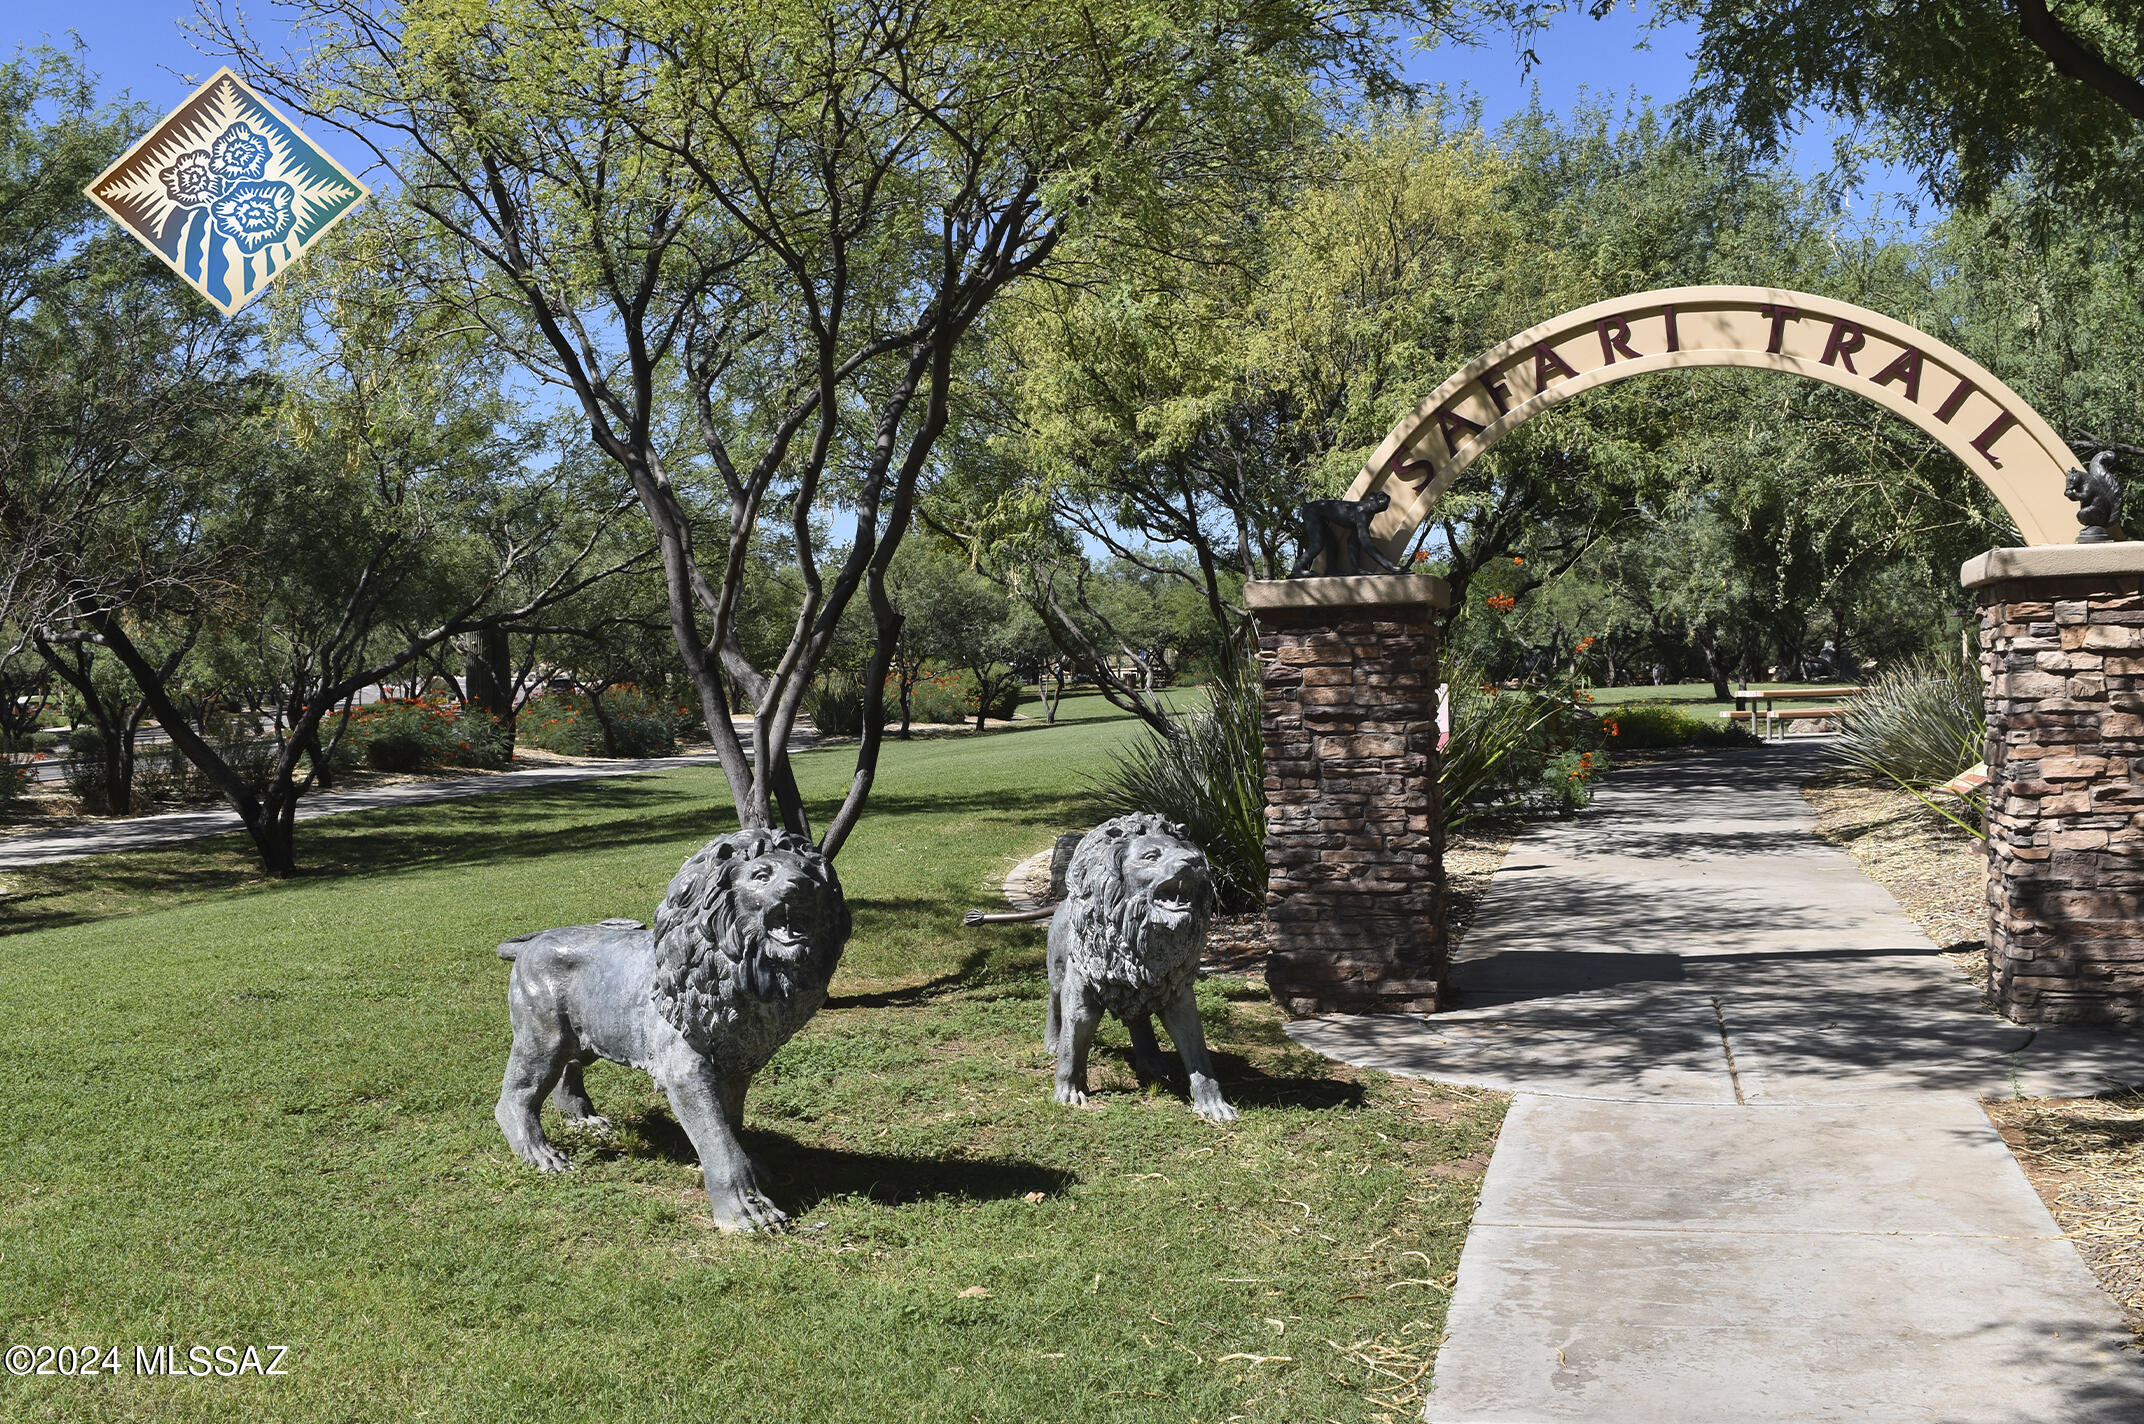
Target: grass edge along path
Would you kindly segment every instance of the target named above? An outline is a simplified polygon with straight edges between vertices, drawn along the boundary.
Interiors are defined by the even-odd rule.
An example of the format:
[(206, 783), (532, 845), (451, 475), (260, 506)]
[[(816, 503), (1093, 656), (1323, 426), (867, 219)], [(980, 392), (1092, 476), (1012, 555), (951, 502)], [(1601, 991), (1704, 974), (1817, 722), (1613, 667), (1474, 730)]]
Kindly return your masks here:
[[(234, 847), (201, 842), (103, 867), (107, 890), (54, 882), (11, 913), (35, 922), (0, 944), (0, 1344), (120, 1346), (119, 1376), (0, 1378), (0, 1418), (11, 1420), (884, 1420), (1376, 1421), (1415, 1417), (1502, 1099), (1339, 1068), (1289, 1043), (1256, 981), (1207, 980), (1200, 994), (1224, 1084), (1245, 1119), (1225, 1129), (1200, 1122), (1171, 1089), (1137, 1084), (1120, 1028), (1104, 1030), (1091, 1110), (1056, 1108), (1041, 1047), (1042, 935), (1032, 928), (963, 931), (957, 913), (989, 898), (1008, 864), (1083, 820), (1078, 790), (1135, 727), (1094, 721), (1044, 733), (889, 746), (874, 805), (840, 864), (858, 926), (831, 1004), (761, 1076), (746, 1130), (799, 1229), (779, 1239), (724, 1237), (709, 1226), (689, 1148), (645, 1077), (601, 1066), (589, 1081), (616, 1134), (560, 1133), (578, 1170), (545, 1178), (512, 1159), (489, 1116), (508, 1040), (497, 940), (533, 927), (648, 913), (686, 852), (728, 823), (718, 773), (694, 770), (334, 818), (307, 835), (313, 873), (289, 883), (244, 882)], [(288, 1345), (281, 1378), (137, 1378), (132, 1349), (162, 1345)], [(805, 791), (824, 808), (847, 775), (847, 757), (800, 758)]]

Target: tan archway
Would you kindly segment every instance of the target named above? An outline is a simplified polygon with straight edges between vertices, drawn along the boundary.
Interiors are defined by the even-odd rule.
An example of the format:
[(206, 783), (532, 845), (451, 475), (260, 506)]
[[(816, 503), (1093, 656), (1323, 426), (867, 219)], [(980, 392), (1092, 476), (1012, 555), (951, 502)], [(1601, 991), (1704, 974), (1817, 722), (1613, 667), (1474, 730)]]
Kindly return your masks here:
[(1995, 494), (2029, 545), (2069, 544), (2079, 529), (2072, 504), (2063, 495), (2065, 473), (2078, 462), (2049, 424), (1979, 364), (1921, 331), (1867, 309), (1816, 295), (1762, 287), (1702, 286), (1653, 291), (1596, 303), (1541, 323), (1495, 347), (1453, 374), (1385, 439), (1347, 491), (1354, 498), (1383, 487), (1393, 501), (1372, 529), (1388, 556), (1398, 557), (1451, 482), (1518, 424), (1567, 399), (1606, 384), (1663, 370), (1715, 366), (1791, 372), (1853, 391), (1916, 425), (1958, 456)]

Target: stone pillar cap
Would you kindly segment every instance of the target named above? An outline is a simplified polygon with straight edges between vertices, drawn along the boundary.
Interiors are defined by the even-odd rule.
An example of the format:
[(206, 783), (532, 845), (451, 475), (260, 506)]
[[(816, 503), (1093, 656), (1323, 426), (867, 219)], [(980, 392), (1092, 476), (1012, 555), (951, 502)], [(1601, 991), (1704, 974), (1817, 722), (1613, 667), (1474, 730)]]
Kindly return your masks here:
[(1245, 587), (1245, 603), (1250, 610), (1315, 609), (1378, 606), (1425, 606), (1435, 610), (1450, 607), (1450, 587), (1443, 579), (1429, 575), (1361, 575), (1249, 581)]
[(1961, 569), (1961, 585), (1969, 589), (2016, 579), (2053, 579), (2100, 575), (2144, 575), (2144, 541), (2121, 541), (2095, 544), (2047, 545), (1997, 548), (1966, 562)]

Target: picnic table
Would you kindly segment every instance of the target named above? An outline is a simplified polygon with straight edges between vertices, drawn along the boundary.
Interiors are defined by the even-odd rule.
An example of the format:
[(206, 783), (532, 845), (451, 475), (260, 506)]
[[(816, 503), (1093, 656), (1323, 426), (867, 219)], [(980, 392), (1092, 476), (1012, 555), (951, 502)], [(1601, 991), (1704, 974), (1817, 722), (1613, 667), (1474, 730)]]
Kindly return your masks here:
[(1786, 722), (1833, 715), (1828, 709), (1816, 708), (1780, 710), (1776, 704), (1783, 701), (1834, 701), (1859, 695), (1864, 689), (1856, 685), (1807, 688), (1739, 689), (1732, 693), (1738, 704), (1747, 704), (1747, 711), (1722, 714), (1729, 717), (1748, 717), (1754, 727), (1759, 707), (1762, 703), (1766, 739), (1772, 738), (1777, 727), (1779, 736), (1784, 737)]

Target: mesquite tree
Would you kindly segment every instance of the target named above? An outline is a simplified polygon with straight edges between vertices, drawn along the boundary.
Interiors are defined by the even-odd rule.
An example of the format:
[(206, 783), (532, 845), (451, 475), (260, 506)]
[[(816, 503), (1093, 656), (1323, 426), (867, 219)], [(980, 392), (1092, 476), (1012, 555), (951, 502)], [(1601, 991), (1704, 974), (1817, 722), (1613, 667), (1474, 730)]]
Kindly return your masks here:
[[(942, 432), (963, 344), (1006, 289), (1047, 267), (1068, 229), (1118, 230), (1165, 242), (1171, 214), (1197, 204), (1215, 176), (1256, 161), (1318, 111), (1317, 76), (1380, 74), (1383, 35), (1417, 15), (1417, 4), (1328, 0), (1114, 0), (1007, 5), (990, 0), (632, 0), (597, 11), (569, 0), (305, 0), (298, 30), (315, 40), (309, 57), (280, 64), (219, 9), (204, 20), (257, 81), (304, 114), (344, 127), (367, 144), (408, 203), (425, 215), (452, 278), (441, 290), (531, 372), (569, 394), (652, 523), (662, 557), (673, 636), (700, 698), (742, 823), (813, 831), (788, 764), (791, 729), (849, 606), (861, 595), (875, 632), (855, 774), (818, 839), (834, 855), (864, 809), (880, 752), (884, 680), (902, 622), (885, 582)], [(787, 641), (772, 660), (747, 658), (736, 630), (748, 575), (779, 522), (803, 592)], [(726, 672), (751, 705), (750, 749), (734, 727)], [(701, 500), (718, 516), (711, 549), (692, 536)]]

